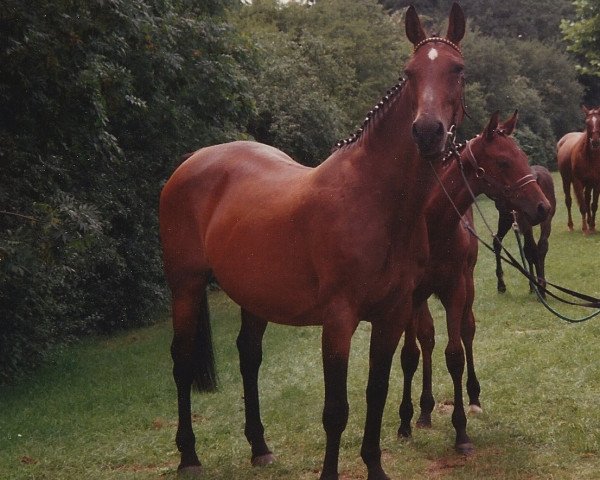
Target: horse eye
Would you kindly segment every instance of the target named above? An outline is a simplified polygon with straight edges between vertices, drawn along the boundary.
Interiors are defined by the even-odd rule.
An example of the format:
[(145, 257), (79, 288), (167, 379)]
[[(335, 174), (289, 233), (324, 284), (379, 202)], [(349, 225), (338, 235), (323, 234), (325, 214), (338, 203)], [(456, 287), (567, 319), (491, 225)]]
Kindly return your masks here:
[(452, 73), (457, 74), (462, 74), (464, 70), (464, 66), (460, 65), (456, 65), (452, 67)]

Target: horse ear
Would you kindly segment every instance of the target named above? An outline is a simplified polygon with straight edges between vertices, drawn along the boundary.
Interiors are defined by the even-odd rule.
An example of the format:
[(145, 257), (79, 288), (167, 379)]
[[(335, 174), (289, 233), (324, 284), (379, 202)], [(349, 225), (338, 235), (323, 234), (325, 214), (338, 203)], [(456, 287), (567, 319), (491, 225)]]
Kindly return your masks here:
[(503, 123), (500, 128), (506, 135), (511, 135), (513, 132), (516, 126), (518, 117), (518, 110), (515, 110), (513, 116)]
[(483, 132), (483, 135), (486, 140), (490, 141), (493, 139), (493, 135), (496, 130), (498, 126), (499, 111), (495, 111), (492, 115), (488, 123)]
[(426, 35), (423, 29), (415, 8), (413, 5), (410, 5), (406, 13), (405, 22), (405, 28), (407, 37), (415, 47), (422, 41), (426, 39)]
[(584, 104), (581, 104), (581, 109), (583, 113), (587, 116), (589, 114), (590, 110), (591, 109), (587, 108)]
[(449, 17), (449, 23), (446, 38), (455, 44), (458, 45), (464, 36), (465, 32), (465, 18), (464, 13), (462, 9), (458, 3), (454, 2), (452, 6), (451, 11)]

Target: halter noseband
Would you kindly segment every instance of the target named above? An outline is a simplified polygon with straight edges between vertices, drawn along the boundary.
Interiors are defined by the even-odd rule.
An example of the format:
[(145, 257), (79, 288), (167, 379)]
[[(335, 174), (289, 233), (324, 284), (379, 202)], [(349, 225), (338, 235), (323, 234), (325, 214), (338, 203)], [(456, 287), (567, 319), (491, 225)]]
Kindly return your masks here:
[[(495, 178), (487, 174), (484, 168), (480, 167), (472, 151), (471, 144), (472, 139), (466, 142), (467, 158), (475, 170), (475, 174), (476, 178), (485, 182), (489, 185), (498, 190), (501, 191), (506, 198), (510, 198), (519, 190), (528, 184), (537, 181), (533, 174), (526, 174), (512, 185), (507, 185), (500, 182)], [(463, 167), (460, 156), (458, 156), (458, 160), (461, 170)]]
[(416, 45), (414, 47), (413, 53), (417, 51), (420, 47), (427, 43), (434, 42), (439, 42), (444, 43), (450, 46), (454, 49), (462, 56), (462, 52), (459, 46), (447, 39), (442, 37), (430, 37), (423, 40)]

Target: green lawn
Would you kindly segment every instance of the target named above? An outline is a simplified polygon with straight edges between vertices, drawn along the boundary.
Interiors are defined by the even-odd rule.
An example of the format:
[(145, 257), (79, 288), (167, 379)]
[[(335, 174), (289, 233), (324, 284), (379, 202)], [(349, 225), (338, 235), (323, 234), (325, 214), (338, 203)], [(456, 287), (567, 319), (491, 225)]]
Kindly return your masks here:
[[(396, 440), (397, 410), (400, 399), (401, 373), (396, 361), (384, 420), (382, 440), (385, 466), (392, 479), (600, 479), (600, 318), (576, 326), (564, 323), (551, 316), (528, 292), (527, 282), (507, 266), (506, 271), (508, 293), (500, 295), (495, 292), (494, 262), (490, 253), (480, 248), (475, 311), (479, 323), (475, 344), (476, 365), (481, 383), (484, 414), (469, 418), (468, 430), (478, 450), (468, 459), (455, 454), (452, 447), (454, 436), (449, 413), (437, 406), (432, 430), (417, 430), (409, 443)], [(170, 325), (164, 323), (113, 338), (91, 340), (57, 353), (54, 363), (15, 387), (0, 389), (0, 479), (175, 479), (178, 456), (175, 446), (176, 406), (169, 351)], [(206, 469), (206, 480), (317, 479), (324, 447), (324, 436), (320, 422), (323, 393), (318, 327), (298, 329), (272, 325), (267, 330), (261, 381), (263, 416), (269, 442), (278, 457), (278, 463), (263, 469), (249, 467), (249, 448), (243, 435), (242, 391), (235, 342), (239, 324), (237, 308), (221, 293), (210, 293), (221, 386), (217, 393), (193, 396), (194, 419), (199, 452)], [(547, 262), (547, 275), (550, 280), (600, 297), (600, 235), (585, 237), (579, 231), (567, 232), (562, 193), (557, 191), (560, 199)], [(349, 383), (350, 421), (343, 438), (340, 466), (343, 480), (366, 479), (366, 471), (359, 454), (365, 412), (364, 391), (366, 385), (369, 324), (361, 324), (353, 341)], [(452, 385), (442, 356), (446, 338), (442, 310), (437, 301), (431, 301), (438, 328), (434, 358), (434, 392), (438, 405), (452, 398)], [(491, 201), (481, 200), (481, 204), (494, 225), (496, 220)], [(583, 315), (587, 311), (559, 308), (572, 314)], [(506, 243), (513, 251), (515, 243), (512, 235)], [(420, 383), (416, 381), (415, 395), (420, 394)], [(479, 220), (478, 229), (488, 239)]]

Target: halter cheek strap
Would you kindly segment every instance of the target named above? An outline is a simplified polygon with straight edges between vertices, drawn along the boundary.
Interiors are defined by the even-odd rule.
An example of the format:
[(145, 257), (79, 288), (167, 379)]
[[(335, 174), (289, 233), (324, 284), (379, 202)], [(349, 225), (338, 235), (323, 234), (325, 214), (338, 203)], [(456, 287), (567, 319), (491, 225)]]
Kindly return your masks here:
[[(505, 197), (510, 198), (519, 190), (529, 184), (537, 181), (533, 174), (526, 174), (518, 180), (512, 185), (507, 185), (498, 181), (497, 179), (487, 174), (485, 170), (481, 167), (479, 165), (476, 158), (473, 153), (471, 146), (471, 140), (466, 142), (467, 159), (475, 170), (475, 176), (486, 183), (499, 191), (501, 191)], [(459, 156), (459, 163), (461, 159)]]

